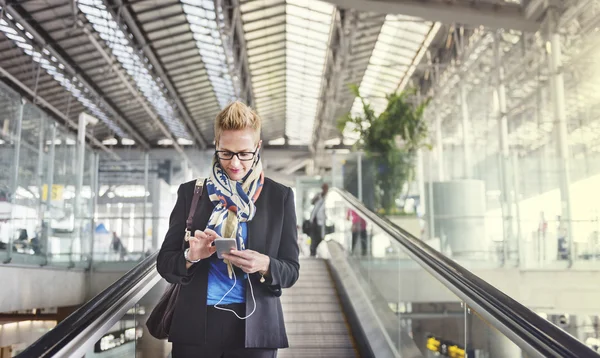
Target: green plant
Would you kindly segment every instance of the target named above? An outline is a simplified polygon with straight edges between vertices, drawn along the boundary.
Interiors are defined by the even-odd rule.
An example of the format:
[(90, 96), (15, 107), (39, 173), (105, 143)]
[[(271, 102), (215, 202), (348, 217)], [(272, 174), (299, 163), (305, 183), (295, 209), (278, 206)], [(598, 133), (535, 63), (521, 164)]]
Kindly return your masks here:
[(373, 161), (374, 165), (373, 173), (376, 192), (376, 206), (388, 213), (394, 211), (396, 198), (398, 198), (405, 183), (410, 182), (414, 174), (414, 161), (417, 150), (423, 148), (432, 148), (427, 142), (428, 134), (428, 128), (423, 118), (423, 113), (430, 100), (414, 105), (410, 101), (416, 93), (416, 89), (409, 89), (399, 93), (392, 93), (386, 96), (387, 102), (385, 110), (377, 116), (369, 102), (361, 96), (357, 85), (350, 85), (350, 91), (361, 100), (363, 113), (359, 116), (346, 115), (338, 120), (338, 128), (342, 133), (351, 123), (351, 130), (359, 134), (359, 140), (356, 144), (356, 149), (363, 150), (367, 158)]

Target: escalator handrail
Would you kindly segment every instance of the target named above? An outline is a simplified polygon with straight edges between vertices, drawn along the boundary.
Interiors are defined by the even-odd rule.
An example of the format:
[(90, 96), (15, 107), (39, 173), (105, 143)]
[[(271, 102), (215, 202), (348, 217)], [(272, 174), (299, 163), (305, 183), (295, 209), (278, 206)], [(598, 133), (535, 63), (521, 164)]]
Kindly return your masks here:
[(583, 343), (521, 304), (471, 272), (387, 219), (373, 212), (351, 194), (344, 190), (331, 188), (345, 200), (347, 204), (400, 243), (407, 251), (410, 257), (416, 261), (432, 275), (459, 296), (470, 306), (481, 309), (480, 313), (503, 333), (520, 341), (527, 346), (522, 348), (545, 357), (577, 358), (592, 357), (596, 358), (600, 356)]
[(52, 330), (45, 334), (19, 354), (17, 357), (50, 357), (66, 345), (107, 310), (117, 303), (118, 300), (132, 290), (143, 279), (154, 272), (156, 265), (156, 261), (158, 252), (156, 252), (147, 257), (114, 283), (83, 305), (53, 328)]

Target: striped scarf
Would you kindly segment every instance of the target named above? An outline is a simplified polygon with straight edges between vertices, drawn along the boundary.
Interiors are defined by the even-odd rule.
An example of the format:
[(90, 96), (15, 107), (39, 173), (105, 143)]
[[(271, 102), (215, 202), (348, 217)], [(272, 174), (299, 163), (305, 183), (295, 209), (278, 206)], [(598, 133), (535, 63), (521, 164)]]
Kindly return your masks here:
[[(264, 175), (260, 155), (257, 154), (256, 158), (249, 172), (242, 182), (230, 180), (228, 176), (221, 166), (216, 156), (213, 160), (212, 169), (210, 176), (207, 180), (206, 189), (210, 199), (214, 207), (208, 222), (207, 228), (214, 230), (220, 237), (229, 238), (236, 238), (238, 249), (245, 249), (241, 230), (239, 228), (241, 222), (247, 222), (252, 220), (256, 212), (255, 202), (261, 193), (264, 182)], [(229, 277), (232, 278), (233, 269), (230, 263), (226, 260), (228, 268)]]

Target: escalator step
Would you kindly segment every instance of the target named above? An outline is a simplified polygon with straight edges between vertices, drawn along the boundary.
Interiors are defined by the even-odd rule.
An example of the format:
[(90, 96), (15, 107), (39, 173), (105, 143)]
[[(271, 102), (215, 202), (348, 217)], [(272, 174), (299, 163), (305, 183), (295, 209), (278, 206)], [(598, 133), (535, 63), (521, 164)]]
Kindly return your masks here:
[(310, 281), (308, 280), (304, 281), (300, 280), (292, 287), (297, 288), (331, 288), (333, 287), (331, 282), (327, 280)]
[(282, 295), (281, 298), (282, 305), (287, 305), (295, 303), (300, 303), (313, 304), (334, 302), (338, 301), (334, 290), (331, 290), (330, 294), (301, 294), (297, 295), (291, 294), (286, 290), (286, 294)]
[(279, 350), (277, 356), (279, 358), (322, 358), (345, 358), (358, 357), (358, 356), (355, 350), (350, 348), (290, 348)]
[(354, 348), (352, 339), (336, 290), (325, 261), (317, 259), (303, 259), (300, 264), (300, 276), (298, 281), (292, 288), (285, 290), (282, 296), (282, 305), (290, 347), (279, 351), (278, 357), (332, 357), (341, 358), (358, 356)]
[(346, 335), (348, 330), (345, 322), (296, 322), (288, 325), (286, 321), (286, 330), (288, 334), (309, 334), (332, 333), (346, 333)]
[(307, 312), (340, 312), (341, 308), (338, 302), (333, 302), (319, 303), (313, 302), (311, 303), (287, 303), (283, 306), (283, 310), (284, 314), (290, 312), (288, 313)]
[(286, 289), (283, 292), (282, 298), (286, 296), (302, 296), (306, 295), (313, 296), (328, 296), (335, 297), (337, 296), (337, 292), (333, 286), (325, 287), (314, 287), (306, 286), (302, 287), (298, 286), (293, 286), (292, 288)]
[(288, 338), (290, 347), (307, 348), (315, 347), (344, 348), (353, 348), (352, 342), (346, 330), (345, 334), (288, 334)]
[(284, 315), (286, 323), (294, 324), (296, 323), (319, 322), (334, 322), (345, 323), (345, 318), (341, 310), (337, 312), (289, 312)]

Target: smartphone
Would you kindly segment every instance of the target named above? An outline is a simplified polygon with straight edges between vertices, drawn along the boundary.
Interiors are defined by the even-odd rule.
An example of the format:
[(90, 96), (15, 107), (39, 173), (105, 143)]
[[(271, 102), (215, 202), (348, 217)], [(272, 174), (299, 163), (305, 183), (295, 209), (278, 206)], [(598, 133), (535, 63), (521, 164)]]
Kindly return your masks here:
[(223, 259), (222, 253), (228, 253), (233, 249), (237, 249), (237, 242), (235, 238), (218, 238), (214, 240), (215, 245), (217, 249), (217, 255), (219, 259)]

